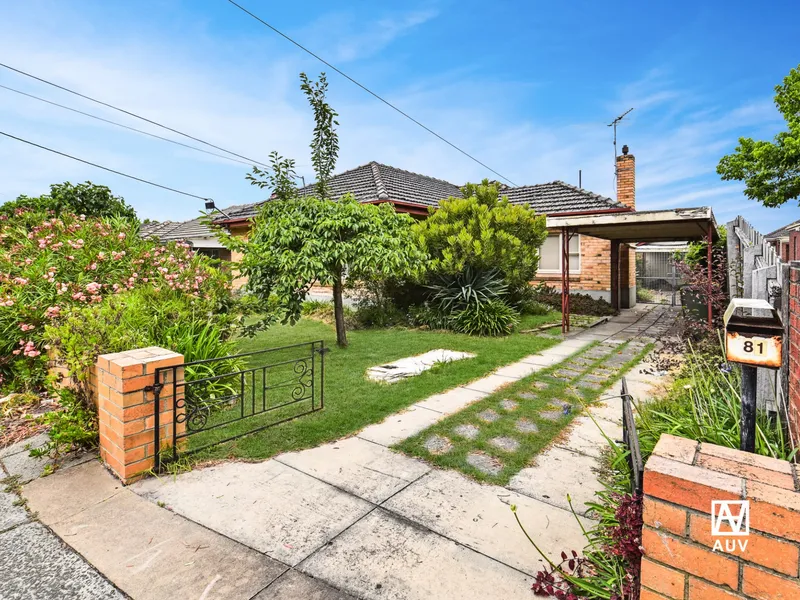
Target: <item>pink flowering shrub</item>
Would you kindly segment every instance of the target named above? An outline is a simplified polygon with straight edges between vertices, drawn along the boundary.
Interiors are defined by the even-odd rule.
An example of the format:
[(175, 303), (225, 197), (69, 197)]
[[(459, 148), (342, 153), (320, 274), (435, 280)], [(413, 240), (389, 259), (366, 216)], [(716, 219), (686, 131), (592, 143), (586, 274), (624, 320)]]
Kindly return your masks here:
[(210, 314), (225, 312), (230, 298), (228, 274), (212, 266), (210, 259), (194, 254), (188, 245), (179, 243), (162, 244), (140, 238), (132, 220), (91, 218), (62, 212), (57, 218), (52, 212), (33, 212), (18, 208), (11, 216), (0, 220), (0, 375), (13, 387), (30, 389), (42, 383), (46, 372), (45, 326), (57, 324), (66, 312), (74, 315), (75, 309), (103, 303), (110, 297), (143, 288), (172, 297), (185, 297), (193, 306)]

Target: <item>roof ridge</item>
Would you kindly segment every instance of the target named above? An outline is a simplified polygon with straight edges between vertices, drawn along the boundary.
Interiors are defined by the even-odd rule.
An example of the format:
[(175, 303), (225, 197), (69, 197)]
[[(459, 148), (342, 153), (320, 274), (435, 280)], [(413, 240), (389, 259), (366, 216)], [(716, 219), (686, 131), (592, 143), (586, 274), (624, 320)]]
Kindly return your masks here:
[(381, 200), (385, 200), (389, 198), (385, 185), (381, 176), (380, 164), (375, 161), (369, 163), (373, 174), (374, 180), (376, 186), (377, 198)]

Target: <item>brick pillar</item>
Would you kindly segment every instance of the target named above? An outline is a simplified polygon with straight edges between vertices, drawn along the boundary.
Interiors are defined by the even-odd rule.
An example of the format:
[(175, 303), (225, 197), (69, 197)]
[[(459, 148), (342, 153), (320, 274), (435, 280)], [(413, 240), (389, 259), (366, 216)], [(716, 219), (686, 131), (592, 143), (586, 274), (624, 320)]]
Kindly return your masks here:
[[(786, 600), (800, 597), (800, 494), (795, 485), (795, 465), (788, 462), (663, 434), (646, 465), (644, 477), (644, 513), (642, 579), (641, 600)], [(749, 501), (749, 536), (713, 536), (711, 522), (712, 503), (716, 501)], [(733, 507), (733, 514), (738, 515), (739, 507)]]
[[(174, 383), (183, 381), (183, 355), (156, 346), (140, 349), (99, 356), (96, 365), (98, 409), (101, 457), (110, 469), (126, 484), (132, 482), (154, 466), (155, 448), (155, 400), (152, 392), (146, 392), (145, 388), (154, 384), (156, 369), (164, 367), (177, 367), (163, 372), (161, 379), (165, 384), (160, 395), (159, 415), (161, 449), (172, 444), (172, 435)], [(182, 400), (183, 388), (178, 388), (177, 399)], [(178, 433), (183, 431), (186, 423), (178, 423)]]
[[(800, 439), (800, 263), (794, 262), (789, 267), (788, 298), (788, 322), (784, 324), (786, 331), (783, 353), (788, 354), (788, 393), (787, 404), (788, 418), (793, 441), (796, 445)], [(786, 282), (783, 287), (787, 287)]]

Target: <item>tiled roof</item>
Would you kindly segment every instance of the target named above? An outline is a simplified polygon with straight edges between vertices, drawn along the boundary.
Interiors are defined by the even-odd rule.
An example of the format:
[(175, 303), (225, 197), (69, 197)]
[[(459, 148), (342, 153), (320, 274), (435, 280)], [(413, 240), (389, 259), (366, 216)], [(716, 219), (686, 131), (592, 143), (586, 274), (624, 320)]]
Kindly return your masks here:
[(624, 208), (623, 204), (611, 199), (560, 181), (520, 187), (501, 189), (500, 194), (508, 197), (511, 204), (527, 204), (537, 213), (550, 215), (567, 212), (575, 212)]
[[(409, 204), (424, 208), (437, 205), (440, 201), (449, 197), (462, 197), (460, 187), (446, 181), (373, 162), (333, 176), (329, 183), (332, 198), (337, 199), (350, 192), (359, 202), (390, 201)], [(507, 196), (512, 204), (527, 204), (538, 213), (551, 214), (624, 208), (622, 204), (614, 200), (559, 181), (549, 183), (511, 188), (501, 187), (501, 195)], [(231, 220), (248, 219), (254, 217), (265, 201), (226, 211)], [(300, 195), (315, 195), (313, 183), (298, 190)], [(226, 221), (226, 217), (218, 217), (216, 221)]]
[[(194, 219), (182, 222), (167, 221), (159, 223), (150, 223), (141, 225), (139, 231), (140, 237), (147, 238), (156, 238), (161, 241), (172, 241), (203, 238), (216, 238), (216, 234), (206, 225), (201, 221), (202, 217), (198, 217)], [(229, 214), (250, 205), (235, 205), (222, 210), (223, 213)]]
[[(440, 200), (453, 196), (462, 197), (459, 186), (446, 181), (381, 164), (374, 161), (333, 176), (329, 182), (330, 196), (336, 200), (350, 192), (359, 202), (382, 201), (392, 201), (413, 204), (421, 207), (436, 206)], [(247, 219), (256, 215), (263, 202), (242, 207), (239, 211), (228, 212), (231, 219)], [(314, 184), (310, 184), (298, 190), (300, 196), (315, 196)], [(216, 220), (225, 220), (224, 216)]]
[(776, 239), (781, 238), (788, 237), (791, 232), (800, 230), (800, 219), (787, 225), (764, 236), (765, 239)]

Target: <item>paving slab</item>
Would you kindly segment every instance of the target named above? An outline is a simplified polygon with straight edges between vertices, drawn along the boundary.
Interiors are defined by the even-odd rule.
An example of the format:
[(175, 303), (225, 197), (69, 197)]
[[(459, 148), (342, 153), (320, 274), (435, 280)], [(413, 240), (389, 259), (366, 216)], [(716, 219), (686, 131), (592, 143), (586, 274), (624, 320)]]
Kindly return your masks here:
[(458, 436), (471, 440), (476, 439), (481, 429), (478, 426), (470, 424), (463, 424), (457, 426), (453, 429), (453, 433)]
[(467, 455), (465, 460), (469, 465), (481, 472), (488, 475), (496, 475), (500, 473), (504, 467), (503, 463), (498, 459), (482, 452), (472, 452)]
[(442, 413), (417, 406), (413, 406), (406, 410), (389, 416), (383, 422), (366, 427), (356, 435), (361, 438), (388, 447), (406, 439), (427, 428), (443, 418)]
[[(562, 550), (573, 548), (579, 551), (586, 543), (573, 516), (565, 511), (525, 495), (516, 493), (500, 486), (482, 485), (456, 472), (435, 470), (385, 503), (385, 508), (415, 521), (444, 536), (531, 575), (540, 569), (541, 561), (520, 529), (510, 508), (512, 504), (517, 505), (517, 513), (536, 542), (549, 555), (557, 558)], [(500, 594), (487, 596), (467, 595), (471, 598), (487, 597), (502, 598)]]
[[(602, 451), (607, 445), (607, 441), (603, 435), (603, 431), (611, 440), (619, 440), (622, 436), (622, 426), (606, 421), (601, 421), (596, 424), (591, 418), (584, 416), (574, 420), (568, 433), (564, 440), (556, 444), (560, 447), (600, 459)], [(602, 431), (598, 426), (602, 427)]]
[(141, 498), (129, 490), (124, 491), (66, 520), (51, 525), (53, 531), (120, 588), (136, 600), (162, 600), (166, 598), (197, 598), (225, 600), (248, 600), (281, 574), (285, 566), (261, 554)]
[(519, 361), (520, 362), (543, 367), (551, 366), (562, 361), (565, 358), (561, 355), (551, 354), (546, 355), (542, 354), (534, 354), (536, 355), (531, 355), (524, 358)]
[(430, 454), (437, 455), (445, 454), (451, 451), (453, 447), (452, 443), (448, 438), (437, 435), (431, 435), (425, 440), (424, 445), (425, 448)]
[(528, 362), (519, 361), (496, 370), (495, 373), (500, 376), (518, 379), (528, 376), (545, 368), (543, 365), (532, 364)]
[(391, 451), (387, 448), (357, 437), (352, 437), (303, 451), (282, 454), (277, 457), (277, 461), (349, 492), (370, 502), (378, 504), (429, 471), (430, 467), (423, 462)]
[(586, 514), (585, 502), (595, 501), (594, 492), (604, 489), (597, 479), (596, 470), (599, 465), (594, 457), (576, 453), (557, 447), (552, 447), (536, 457), (534, 465), (523, 469), (512, 478), (507, 487), (512, 490), (563, 510), (570, 510), (567, 495), (571, 496), (574, 509), (580, 514)]
[(256, 596), (252, 600), (356, 600), (353, 596), (331, 587), (319, 580), (292, 569), (285, 573)]
[[(54, 460), (48, 457), (39, 458), (30, 456), (28, 451), (15, 453), (2, 459), (3, 465), (10, 476), (14, 476), (18, 478), (19, 483), (26, 483), (42, 476), (45, 467), (56, 464)], [(97, 459), (97, 454), (94, 452), (82, 452), (72, 455), (68, 455), (59, 459), (58, 464), (58, 470), (64, 470), (77, 465)]]
[(490, 374), (490, 375), (464, 385), (464, 387), (470, 390), (487, 393), (487, 394), (492, 393), (504, 386), (514, 382), (517, 378), (506, 377), (496, 374)]
[(445, 414), (451, 414), (461, 410), (470, 404), (485, 397), (487, 393), (472, 390), (461, 387), (457, 387), (440, 394), (433, 395), (413, 405), (415, 407), (419, 407)]
[(19, 498), (16, 494), (2, 491), (0, 491), (0, 532), (27, 522), (29, 519), (28, 514), (24, 507), (18, 504)]
[(60, 470), (50, 476), (32, 481), (23, 487), (23, 495), (36, 510), (43, 521), (49, 524), (57, 523), (110, 498), (124, 490), (124, 486), (98, 461), (91, 461), (66, 470)]
[[(619, 425), (622, 423), (622, 400), (619, 398), (612, 398), (592, 405), (588, 411), (595, 419), (599, 419)], [(605, 426), (602, 422), (600, 426)]]
[(30, 449), (39, 448), (48, 442), (50, 438), (47, 433), (40, 433), (29, 438), (20, 441), (0, 449), (0, 459), (22, 452), (28, 453)]
[(227, 463), (167, 478), (144, 480), (131, 486), (135, 492), (155, 502), (163, 502), (171, 510), (260, 552), (292, 566), (297, 564), (368, 512), (374, 505), (274, 460), (259, 463)]
[(76, 553), (67, 547), (41, 523), (27, 523), (0, 535), (0, 597), (5, 599), (112, 600), (124, 600), (124, 596)]
[(422, 600), (464, 598), (502, 598), (506, 600), (530, 600), (532, 579), (516, 570), (381, 509), (377, 509), (300, 565), (302, 570), (364, 600)]

